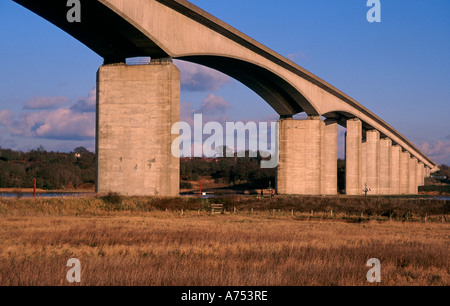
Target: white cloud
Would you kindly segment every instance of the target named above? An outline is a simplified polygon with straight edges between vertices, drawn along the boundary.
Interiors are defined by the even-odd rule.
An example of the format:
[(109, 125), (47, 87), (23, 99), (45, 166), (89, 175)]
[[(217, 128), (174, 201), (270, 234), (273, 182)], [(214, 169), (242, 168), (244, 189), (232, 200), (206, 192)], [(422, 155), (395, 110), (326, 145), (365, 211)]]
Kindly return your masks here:
[(202, 102), (198, 111), (196, 112), (206, 115), (211, 115), (222, 114), (227, 110), (231, 108), (230, 103), (221, 97), (213, 94), (209, 94)]
[(29, 110), (35, 110), (52, 109), (61, 106), (68, 101), (68, 98), (64, 96), (54, 97), (44, 97), (36, 96), (26, 102), (23, 108)]
[(186, 122), (193, 127), (194, 114), (203, 114), (203, 122), (210, 122), (212, 121), (224, 123), (227, 121), (228, 117), (226, 111), (231, 108), (230, 103), (221, 97), (213, 94), (209, 94), (202, 102), (198, 109), (194, 109), (190, 103), (186, 102), (181, 103), (180, 107), (181, 117), (181, 121)]
[(76, 113), (69, 109), (59, 109), (54, 111), (45, 113), (39, 115), (45, 115), (46, 119), (42, 122), (35, 120), (40, 125), (33, 127), (36, 129), (32, 132), (38, 137), (52, 139), (72, 140), (91, 139), (95, 138), (95, 114), (89, 113)]
[(290, 60), (295, 62), (296, 61), (302, 61), (307, 59), (307, 58), (306, 54), (300, 51), (299, 52), (293, 53), (288, 54), (286, 57)]
[(70, 109), (81, 113), (88, 112), (96, 112), (96, 89), (95, 87), (89, 92), (88, 97), (80, 99), (78, 102), (73, 105)]
[(6, 126), (7, 126), (9, 133), (15, 136), (34, 137), (47, 139), (70, 140), (74, 140), (91, 139), (95, 138), (95, 114), (89, 113), (78, 113), (66, 108), (62, 108), (54, 110), (47, 110), (31, 113), (21, 113), (18, 120), (11, 119)]
[(425, 142), (423, 143), (419, 146), (423, 153), (430, 157), (432, 160), (439, 164), (445, 164), (450, 165), (450, 141), (448, 140), (439, 140), (435, 142)]
[(12, 111), (8, 110), (4, 110), (0, 111), (0, 124), (4, 126), (8, 126), (14, 115)]
[(174, 64), (180, 69), (181, 75), (181, 89), (188, 91), (214, 91), (219, 89), (225, 85), (231, 83), (232, 79), (226, 75), (222, 73), (207, 67), (183, 61), (178, 60), (174, 60)]
[(30, 110), (16, 114), (9, 110), (4, 110), (0, 111), (0, 125), (6, 127), (6, 132), (13, 136), (19, 136), (29, 138), (51, 139), (58, 140), (90, 140), (95, 139), (95, 87), (89, 94), (87, 98), (80, 100), (71, 107), (57, 107), (62, 105), (67, 101), (67, 97), (36, 97), (26, 102), (24, 109)]

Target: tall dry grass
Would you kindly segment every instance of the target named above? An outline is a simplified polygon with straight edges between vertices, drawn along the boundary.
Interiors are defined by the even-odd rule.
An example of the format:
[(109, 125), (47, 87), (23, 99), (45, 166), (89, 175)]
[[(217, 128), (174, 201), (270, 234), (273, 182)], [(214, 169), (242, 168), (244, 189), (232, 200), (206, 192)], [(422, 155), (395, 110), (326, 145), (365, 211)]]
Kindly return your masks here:
[(81, 261), (81, 285), (184, 285), (188, 286), (205, 285), (269, 285), (374, 285), (366, 281), (367, 259), (375, 257), (381, 260), (381, 285), (448, 285), (449, 267), (449, 224), (445, 222), (429, 222), (371, 221), (351, 224), (344, 219), (304, 218), (286, 213), (272, 211), (235, 214), (213, 215), (195, 209), (185, 210), (183, 215), (175, 210), (166, 212), (135, 199), (127, 199), (112, 208), (101, 198), (90, 199), (6, 200), (0, 201), (0, 285), (66, 285), (67, 259), (74, 257)]

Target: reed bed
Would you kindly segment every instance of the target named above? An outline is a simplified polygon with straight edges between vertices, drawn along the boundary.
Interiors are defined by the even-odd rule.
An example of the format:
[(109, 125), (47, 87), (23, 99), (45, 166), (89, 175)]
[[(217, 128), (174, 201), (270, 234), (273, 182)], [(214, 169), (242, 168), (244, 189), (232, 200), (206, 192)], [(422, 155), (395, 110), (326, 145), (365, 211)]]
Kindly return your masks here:
[[(448, 286), (449, 277), (449, 223), (444, 219), (380, 219), (372, 215), (356, 221), (339, 215), (345, 211), (337, 211), (333, 218), (325, 208), (321, 213), (318, 208), (314, 218), (307, 212), (278, 208), (260, 209), (237, 205), (236, 214), (232, 209), (223, 214), (209, 214), (205, 201), (197, 199), (161, 199), (171, 208), (166, 210), (158, 199), (121, 198), (116, 202), (97, 197), (74, 199), (0, 199), (0, 285), (72, 285), (66, 279), (68, 258), (79, 258), (81, 266), (81, 285), (88, 286), (116, 285), (189, 286), (287, 286), (320, 285)], [(369, 258), (378, 258), (381, 262), (381, 283), (370, 283), (365, 279), (369, 268), (365, 266)], [(353, 214), (360, 218), (359, 211)]]

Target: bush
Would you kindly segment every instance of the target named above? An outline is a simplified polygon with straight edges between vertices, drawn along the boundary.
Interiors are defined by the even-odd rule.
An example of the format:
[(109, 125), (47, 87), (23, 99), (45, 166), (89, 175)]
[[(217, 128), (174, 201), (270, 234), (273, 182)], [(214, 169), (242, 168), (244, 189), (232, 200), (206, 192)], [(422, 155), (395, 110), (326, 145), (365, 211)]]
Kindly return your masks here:
[(183, 189), (192, 189), (193, 187), (193, 185), (189, 182), (185, 181), (181, 181), (180, 184), (180, 188)]
[(114, 192), (109, 192), (108, 194), (101, 197), (101, 198), (105, 203), (110, 204), (117, 205), (121, 204), (123, 200), (122, 196), (118, 193)]
[(419, 186), (419, 192), (429, 192), (436, 191), (442, 194), (450, 194), (450, 185), (429, 185), (425, 186)]

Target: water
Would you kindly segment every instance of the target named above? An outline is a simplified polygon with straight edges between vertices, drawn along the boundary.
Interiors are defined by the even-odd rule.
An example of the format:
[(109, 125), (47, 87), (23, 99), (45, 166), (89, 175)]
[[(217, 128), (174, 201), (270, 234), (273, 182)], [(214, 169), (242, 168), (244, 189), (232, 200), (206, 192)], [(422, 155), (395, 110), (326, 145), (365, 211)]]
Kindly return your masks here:
[[(50, 192), (46, 193), (37, 193), (36, 196), (38, 198), (44, 198), (65, 197), (79, 197), (95, 195), (95, 193), (85, 192)], [(0, 197), (13, 198), (21, 197), (26, 198), (33, 198), (33, 193), (22, 193), (18, 195), (17, 193), (0, 193)], [(439, 196), (437, 197), (433, 197), (430, 199), (439, 200), (450, 201), (450, 197), (446, 196)], [(215, 197), (218, 195), (210, 194), (204, 194), (200, 198), (205, 199)], [(198, 197), (200, 194), (183, 194), (180, 196), (189, 196)], [(225, 196), (224, 194), (220, 196)]]
[(441, 200), (445, 200), (450, 201), (450, 197), (436, 197), (432, 199)]
[[(36, 198), (43, 198), (64, 197), (80, 197), (90, 195), (94, 193), (72, 193), (68, 192), (60, 193), (50, 192), (48, 193), (38, 193), (36, 194)], [(31, 198), (33, 197), (33, 193), (23, 193), (19, 194), (15, 193), (0, 193), (0, 197), (12, 198), (16, 198), (20, 197), (25, 198)]]

